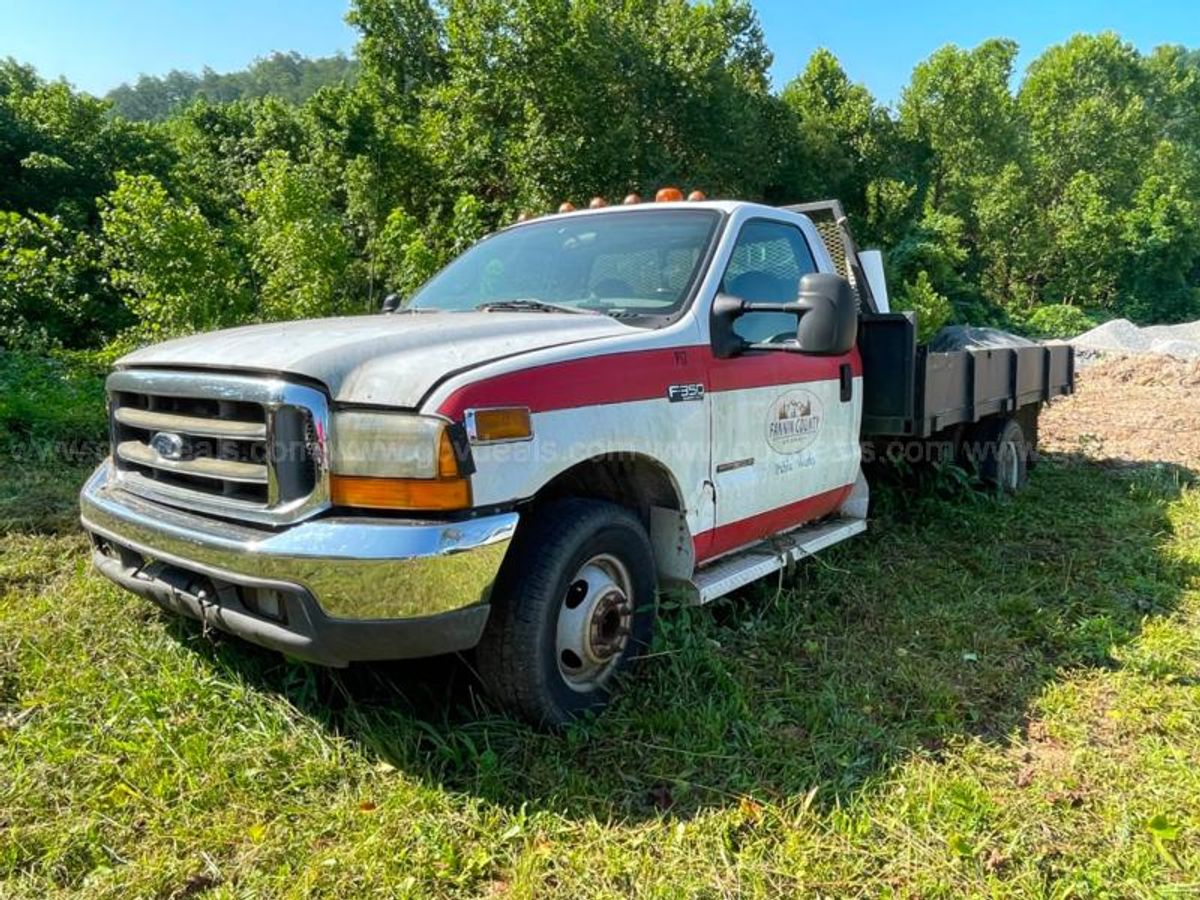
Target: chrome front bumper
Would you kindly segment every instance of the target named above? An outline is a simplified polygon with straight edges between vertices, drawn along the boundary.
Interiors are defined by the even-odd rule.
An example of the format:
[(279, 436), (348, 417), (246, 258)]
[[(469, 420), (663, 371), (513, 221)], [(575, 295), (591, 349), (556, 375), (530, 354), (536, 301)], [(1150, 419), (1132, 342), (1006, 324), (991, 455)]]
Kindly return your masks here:
[[(381, 659), (428, 655), (473, 647), (486, 624), (489, 592), (516, 527), (518, 514), (506, 513), (455, 522), (329, 517), (310, 520), (279, 530), (236, 524), (153, 503), (120, 489), (110, 481), (111, 463), (104, 462), (81, 491), (81, 522), (93, 538), (97, 568), (110, 579), (175, 611), (292, 654), (337, 666), (356, 659)], [(278, 616), (261, 614), (256, 595), (264, 592), (282, 607)]]

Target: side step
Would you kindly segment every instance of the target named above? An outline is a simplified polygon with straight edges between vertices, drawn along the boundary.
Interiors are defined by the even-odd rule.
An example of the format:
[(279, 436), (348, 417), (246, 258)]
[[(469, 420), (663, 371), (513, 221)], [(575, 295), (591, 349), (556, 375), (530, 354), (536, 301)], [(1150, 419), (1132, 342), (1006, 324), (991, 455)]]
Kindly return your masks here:
[(698, 571), (693, 580), (698, 593), (698, 603), (703, 604), (709, 602), (837, 543), (866, 530), (866, 520), (840, 516), (778, 535), (728, 557), (723, 558)]

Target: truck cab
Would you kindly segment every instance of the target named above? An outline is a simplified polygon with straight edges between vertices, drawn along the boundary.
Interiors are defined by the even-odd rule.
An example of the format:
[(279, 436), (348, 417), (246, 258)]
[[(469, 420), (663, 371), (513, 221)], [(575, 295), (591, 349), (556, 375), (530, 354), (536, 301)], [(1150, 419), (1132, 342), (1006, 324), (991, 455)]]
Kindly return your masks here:
[(122, 358), (108, 381), (113, 453), (83, 487), (82, 514), (102, 574), (164, 607), (297, 657), (328, 665), (471, 650), (488, 689), (505, 708), (538, 724), (557, 725), (604, 704), (651, 639), (657, 596), (671, 590), (703, 603), (865, 529), (868, 490), (860, 465), (866, 389), (858, 335), (872, 333), (873, 358), (887, 361), (912, 335), (877, 308), (849, 244), (836, 247), (840, 268), (809, 214), (752, 203), (699, 201), (634, 204), (547, 216), (506, 228), (477, 243), (388, 314), (252, 326), (173, 340)]

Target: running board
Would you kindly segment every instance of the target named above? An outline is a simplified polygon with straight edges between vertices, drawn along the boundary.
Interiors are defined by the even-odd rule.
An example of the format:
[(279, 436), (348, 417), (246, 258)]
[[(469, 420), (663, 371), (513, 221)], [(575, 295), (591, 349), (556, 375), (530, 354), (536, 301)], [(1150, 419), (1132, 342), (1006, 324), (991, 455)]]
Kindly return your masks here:
[(702, 568), (692, 579), (698, 593), (697, 602), (701, 604), (707, 603), (774, 572), (864, 531), (867, 523), (859, 518), (839, 517), (803, 527), (776, 536)]

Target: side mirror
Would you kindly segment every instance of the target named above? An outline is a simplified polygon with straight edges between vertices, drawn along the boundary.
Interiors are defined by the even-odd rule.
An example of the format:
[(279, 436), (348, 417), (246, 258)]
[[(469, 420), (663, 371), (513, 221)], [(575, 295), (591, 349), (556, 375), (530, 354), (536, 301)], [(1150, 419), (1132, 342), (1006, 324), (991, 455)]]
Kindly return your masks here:
[(810, 273), (801, 277), (797, 305), (803, 309), (797, 331), (798, 348), (803, 352), (818, 355), (840, 355), (848, 352), (854, 347), (857, 337), (858, 315), (857, 304), (849, 282), (840, 276), (828, 273)]
[(389, 293), (384, 299), (381, 308), (381, 313), (391, 313), (396, 311), (401, 305), (403, 299), (398, 293)]
[(710, 330), (713, 353), (716, 358), (730, 358), (740, 354), (750, 345), (733, 330), (736, 319), (746, 312), (747, 302), (737, 297), (726, 294), (718, 294), (714, 299), (711, 311)]
[[(800, 352), (816, 355), (842, 355), (853, 348), (857, 337), (858, 309), (851, 287), (846, 279), (830, 273), (809, 273), (800, 279), (797, 301), (784, 303), (756, 303), (725, 294), (718, 295), (713, 301), (710, 327), (713, 352), (717, 358), (731, 358), (749, 349)], [(798, 317), (796, 342), (752, 344), (737, 335), (733, 328), (735, 321), (744, 314), (762, 312), (790, 313)]]

